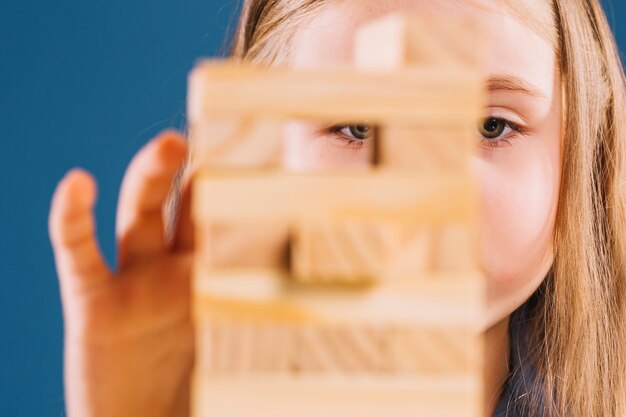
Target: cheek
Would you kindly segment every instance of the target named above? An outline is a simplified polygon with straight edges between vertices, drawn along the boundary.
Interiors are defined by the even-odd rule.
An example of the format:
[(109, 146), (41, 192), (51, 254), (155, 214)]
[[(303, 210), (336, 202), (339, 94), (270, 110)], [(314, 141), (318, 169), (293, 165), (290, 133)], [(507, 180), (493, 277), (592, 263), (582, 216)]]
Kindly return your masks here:
[(488, 155), (475, 159), (474, 166), (481, 192), (481, 246), (482, 258), (488, 281), (488, 291), (487, 298), (490, 321), (495, 322), (509, 314), (529, 297), (542, 281), (551, 263), (551, 246), (558, 194), (559, 168), (558, 153), (532, 143), (532, 139), (523, 139), (528, 143), (519, 143), (508, 148), (486, 151)]

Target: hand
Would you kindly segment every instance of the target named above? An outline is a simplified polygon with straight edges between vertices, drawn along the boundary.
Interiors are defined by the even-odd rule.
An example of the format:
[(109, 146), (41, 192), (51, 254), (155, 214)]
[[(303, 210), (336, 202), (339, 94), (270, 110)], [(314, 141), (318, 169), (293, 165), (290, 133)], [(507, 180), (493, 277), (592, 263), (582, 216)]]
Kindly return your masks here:
[(169, 244), (164, 237), (163, 207), (174, 177), (184, 162), (186, 151), (185, 141), (177, 132), (165, 132), (148, 144), (134, 157), (123, 179), (117, 214), (116, 234), (118, 243), (119, 265), (115, 273), (105, 263), (97, 242), (93, 209), (96, 198), (96, 184), (92, 177), (82, 170), (73, 170), (60, 182), (54, 195), (51, 208), (49, 226), (61, 291), (65, 330), (65, 359), (64, 370), (67, 414), (71, 417), (124, 417), (188, 416), (190, 379), (193, 362), (193, 332), (190, 315), (190, 280), (192, 244), (187, 199), (183, 197), (181, 219), (173, 240)]

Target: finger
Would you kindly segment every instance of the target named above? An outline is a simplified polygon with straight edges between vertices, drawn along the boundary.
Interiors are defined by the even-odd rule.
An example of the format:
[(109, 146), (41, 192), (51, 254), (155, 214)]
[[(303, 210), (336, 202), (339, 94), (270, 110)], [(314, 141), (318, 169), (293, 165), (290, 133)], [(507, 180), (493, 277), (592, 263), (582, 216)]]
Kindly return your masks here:
[(186, 143), (179, 133), (172, 131), (168, 131), (161, 134), (142, 149), (132, 161), (125, 175), (121, 188), (117, 214), (116, 233), (118, 244), (120, 267), (123, 267), (134, 259), (153, 255), (164, 252), (166, 248), (166, 243), (164, 230), (163, 207), (174, 177), (184, 160), (186, 152)]
[(59, 184), (53, 196), (49, 218), (49, 231), (59, 278), (62, 286), (81, 285), (108, 277), (110, 272), (102, 255), (97, 240), (95, 222), (93, 212), (97, 192), (95, 180), (86, 172), (78, 168), (69, 172)]

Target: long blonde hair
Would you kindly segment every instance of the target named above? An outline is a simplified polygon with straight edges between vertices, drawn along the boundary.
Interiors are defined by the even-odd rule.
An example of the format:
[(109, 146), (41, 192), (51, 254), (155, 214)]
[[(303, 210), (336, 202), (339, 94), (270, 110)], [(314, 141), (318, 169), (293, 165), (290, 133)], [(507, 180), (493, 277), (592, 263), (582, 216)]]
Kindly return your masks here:
[[(537, 304), (530, 322), (530, 349), (526, 362), (532, 366), (540, 383), (532, 385), (520, 400), (526, 412), (532, 415), (591, 417), (626, 415), (626, 347), (621, 345), (626, 342), (626, 239), (626, 207), (624, 193), (626, 182), (626, 84), (615, 41), (598, 0), (545, 0), (543, 10), (551, 11), (547, 31), (554, 34), (554, 44), (563, 80), (564, 104), (563, 128), (565, 133), (562, 176), (554, 240), (555, 256), (552, 269), (536, 295)], [(331, 0), (245, 0), (231, 51), (233, 57), (249, 62), (271, 65), (287, 58), (290, 40), (299, 24)], [(500, 0), (517, 9), (524, 8), (517, 2)]]

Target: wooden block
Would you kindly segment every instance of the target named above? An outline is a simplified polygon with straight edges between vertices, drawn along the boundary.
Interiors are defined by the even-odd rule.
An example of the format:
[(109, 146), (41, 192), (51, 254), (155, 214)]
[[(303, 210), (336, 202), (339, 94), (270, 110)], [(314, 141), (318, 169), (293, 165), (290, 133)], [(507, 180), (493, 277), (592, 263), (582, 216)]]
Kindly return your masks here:
[(389, 345), (389, 361), (397, 373), (416, 373), (433, 375), (476, 372), (480, 370), (482, 347), (478, 333), (466, 327), (454, 327), (420, 328), (414, 327), (409, 329), (403, 328), (394, 328), (389, 337), (392, 341)]
[(266, 268), (282, 268), (286, 270), (288, 266), (289, 236), (289, 230), (287, 221), (262, 222), (256, 221), (243, 221), (239, 222), (216, 222), (211, 224), (199, 225), (195, 228), (196, 256), (196, 261), (209, 268), (249, 267)]
[(344, 123), (358, 123), (365, 120), (378, 125), (392, 122), (430, 126), (463, 126), (476, 121), (479, 116), (480, 81), (475, 73), (466, 70), (433, 68), (423, 68), (406, 71), (399, 70), (392, 74), (359, 72), (349, 69), (291, 71), (287, 70), (253, 68), (231, 63), (205, 62), (195, 68), (190, 77), (189, 86), (188, 116), (192, 125), (204, 119), (252, 117), (265, 117), (276, 119), (314, 120), (324, 122), (340, 120)]
[(430, 235), (429, 230), (423, 226), (409, 228), (409, 232), (390, 222), (349, 220), (341, 221), (330, 221), (304, 222), (297, 225), (292, 233), (291, 250), (291, 270), (293, 279), (303, 282), (349, 283), (375, 282), (384, 279), (415, 279), (429, 271), (431, 254)]
[(216, 377), (202, 372), (195, 372), (192, 417), (238, 417), (245, 416), (268, 417), (319, 416), (342, 416), (377, 417), (384, 416), (405, 417), (426, 416), (449, 417), (478, 417), (484, 415), (480, 401), (481, 393), (479, 378), (474, 376), (429, 377), (345, 377), (321, 375), (302, 376), (298, 378), (279, 376)]
[(364, 26), (357, 32), (355, 46), (355, 60), (359, 68), (377, 70), (389, 70), (417, 66), (442, 67), (462, 67), (470, 70), (482, 67), (482, 52), (485, 38), (479, 25), (469, 19), (439, 15), (413, 15), (405, 13), (394, 13)]
[(406, 226), (396, 229), (399, 237), (394, 249), (386, 260), (384, 269), (380, 278), (385, 281), (398, 280), (418, 280), (425, 276), (427, 277), (437, 271), (433, 268), (432, 259), (432, 227), (429, 225), (418, 225), (414, 226)]
[(381, 224), (352, 221), (337, 222), (327, 221), (301, 223), (295, 228), (291, 245), (291, 271), (294, 279), (305, 282), (343, 282), (347, 283), (376, 281), (380, 276), (383, 265), (398, 242), (392, 230)]
[(281, 122), (264, 119), (233, 118), (206, 118), (194, 121), (190, 127), (190, 141), (192, 162), (195, 167), (201, 166), (205, 169), (266, 169), (280, 167), (282, 162), (283, 130)]
[(294, 342), (293, 356), (291, 362), (290, 372), (298, 376), (310, 374), (349, 375), (360, 375), (380, 373), (382, 369), (381, 364), (385, 359), (381, 356), (382, 352), (378, 349), (379, 341), (375, 334), (365, 327), (343, 325), (335, 326), (330, 325), (312, 325), (292, 327)]
[(281, 323), (261, 322), (246, 322), (223, 319), (218, 320), (214, 319), (196, 326), (196, 369), (202, 370), (215, 375), (258, 374), (273, 373), (288, 374), (288, 361), (294, 356), (289, 350), (293, 344), (290, 337), (289, 327)]
[(464, 129), (425, 128), (418, 126), (411, 127), (394, 125), (379, 128), (377, 152), (377, 160), (380, 165), (388, 169), (396, 169), (413, 172), (419, 175), (435, 177), (456, 172), (469, 178), (470, 174), (469, 165), (475, 143), (475, 129), (472, 124)]
[(477, 333), (468, 327), (375, 326), (364, 324), (317, 324), (295, 325), (278, 322), (233, 319), (209, 319), (198, 327), (198, 355), (196, 369), (216, 375), (251, 375), (268, 374), (297, 376), (311, 374), (360, 375), (374, 375), (461, 374), (477, 370), (481, 351)]
[(267, 173), (256, 175), (219, 175), (199, 174), (195, 181), (193, 193), (194, 205), (192, 209), (193, 218), (197, 225), (225, 222), (260, 220), (266, 221), (313, 217), (318, 218), (324, 217), (370, 219), (382, 216), (411, 224), (440, 220), (450, 221), (455, 220), (461, 221), (469, 219), (468, 214), (473, 214), (471, 194), (472, 190), (468, 178), (461, 176), (440, 176), (436, 178), (422, 178), (414, 175), (381, 171), (371, 173), (302, 175), (274, 173)]
[(293, 326), (292, 331), (293, 345), (294, 343), (293, 355), (290, 359), (290, 373), (295, 375), (331, 373), (339, 368), (335, 362), (332, 353), (325, 345), (325, 341), (320, 337), (319, 330), (319, 326), (311, 325)]
[(385, 367), (385, 363), (389, 361), (384, 355), (384, 351), (380, 349), (382, 339), (385, 335), (384, 329), (374, 327), (365, 325), (359, 326), (341, 325), (339, 326), (327, 326), (321, 329), (321, 333), (320, 338), (326, 342), (327, 349), (330, 351), (337, 364), (337, 369), (346, 374), (378, 374), (382, 373), (393, 372), (394, 370)]
[(434, 255), (433, 264), (435, 270), (442, 271), (465, 271), (478, 270), (479, 242), (476, 236), (476, 230), (468, 224), (444, 224), (436, 228), (434, 233), (433, 240)]
[(196, 296), (194, 316), (197, 322), (224, 317), (245, 320), (278, 321), (295, 325), (322, 324), (330, 322), (340, 324), (381, 326), (390, 324), (412, 326), (465, 326), (479, 328), (484, 319), (482, 310), (484, 283), (477, 271), (470, 271), (452, 274), (435, 273), (416, 279), (383, 281), (373, 286), (315, 286), (289, 282), (288, 275), (277, 271), (250, 269), (215, 271), (207, 272), (198, 267), (195, 272), (194, 292)]

